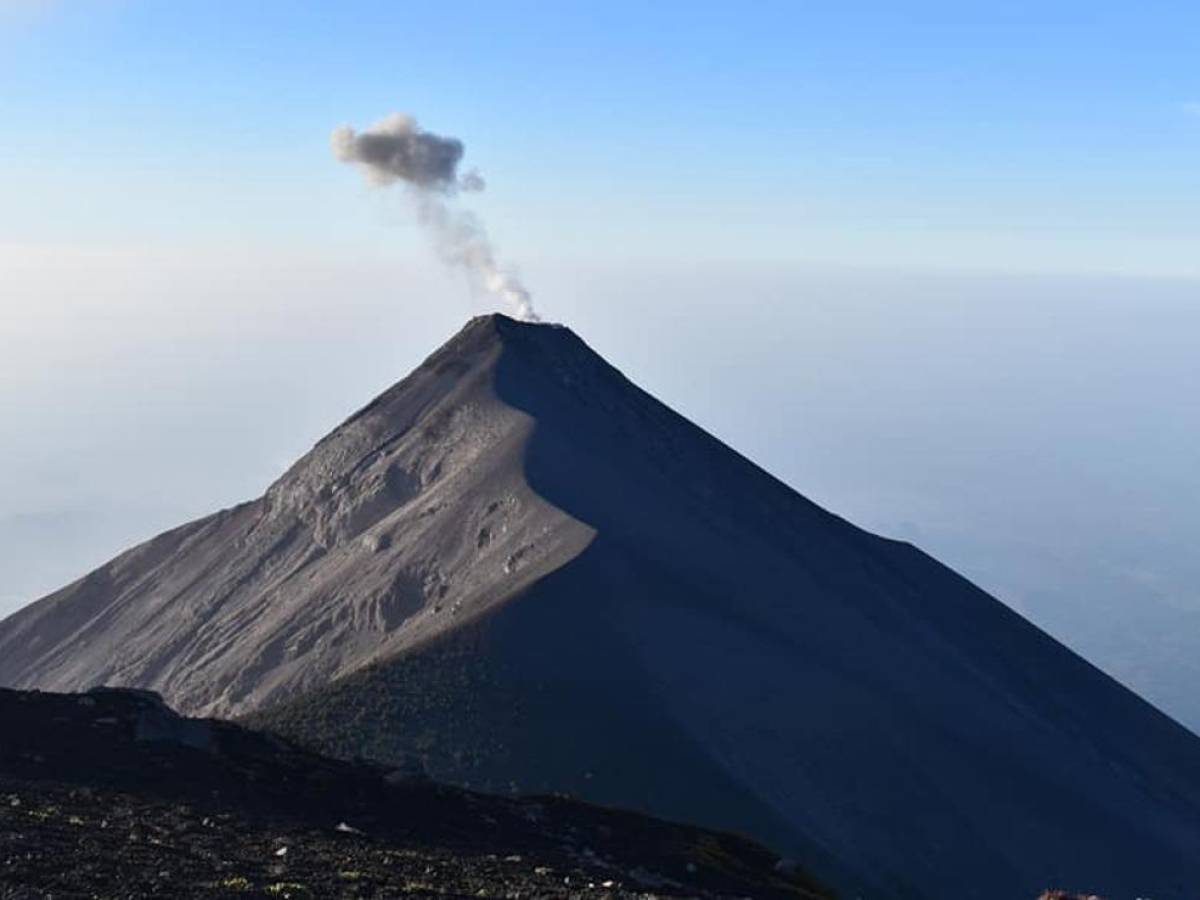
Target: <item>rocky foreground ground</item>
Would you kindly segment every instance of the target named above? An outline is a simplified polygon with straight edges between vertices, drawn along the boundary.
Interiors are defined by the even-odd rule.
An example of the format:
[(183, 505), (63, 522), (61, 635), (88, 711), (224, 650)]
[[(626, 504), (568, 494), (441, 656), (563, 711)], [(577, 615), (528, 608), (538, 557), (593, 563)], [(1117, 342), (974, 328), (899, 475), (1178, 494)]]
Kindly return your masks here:
[(409, 771), (332, 760), (230, 723), (180, 718), (149, 693), (101, 690), (81, 695), (0, 690), (0, 898), (378, 897), (828, 897), (829, 893), (768, 851), (744, 839), (554, 797), (504, 798), (438, 786)]

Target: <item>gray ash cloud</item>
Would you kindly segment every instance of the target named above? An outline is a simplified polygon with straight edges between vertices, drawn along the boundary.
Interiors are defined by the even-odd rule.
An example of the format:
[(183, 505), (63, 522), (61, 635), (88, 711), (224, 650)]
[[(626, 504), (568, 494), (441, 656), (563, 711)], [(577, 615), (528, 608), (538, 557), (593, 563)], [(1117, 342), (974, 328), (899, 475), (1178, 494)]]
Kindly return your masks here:
[(419, 220), (431, 236), (439, 256), (448, 265), (466, 272), (474, 287), (502, 301), (519, 319), (539, 321), (529, 292), (512, 271), (500, 265), (485, 228), (476, 216), (456, 203), (458, 193), (483, 191), (485, 179), (476, 170), (458, 174), (465, 147), (460, 140), (422, 130), (412, 116), (394, 113), (360, 132), (347, 124), (336, 128), (331, 135), (332, 150), (339, 161), (357, 166), (369, 182), (380, 187), (401, 183), (413, 193)]

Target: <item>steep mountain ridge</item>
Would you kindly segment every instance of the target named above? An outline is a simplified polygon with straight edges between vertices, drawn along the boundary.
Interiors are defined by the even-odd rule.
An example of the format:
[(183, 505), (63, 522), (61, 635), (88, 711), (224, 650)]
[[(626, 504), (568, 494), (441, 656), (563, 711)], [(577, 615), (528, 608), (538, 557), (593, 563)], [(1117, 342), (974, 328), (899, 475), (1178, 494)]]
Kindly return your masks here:
[(491, 382), (501, 345), (493, 318), (479, 318), (411, 374), (316, 445), (259, 499), (184, 526), (136, 548), (65, 589), (13, 615), (0, 626), (0, 684), (67, 690), (108, 682), (158, 690), (188, 714), (236, 714), (325, 682), (440, 631), (517, 592), (586, 547), (591, 532), (548, 507), (523, 482), (520, 460), (533, 423), (496, 400)]
[(334, 431), (259, 500), (157, 539), (0, 624), (0, 682), (67, 689), (107, 679), (159, 690), (187, 712), (235, 712), (327, 751), (387, 757), (418, 753), (440, 778), (503, 790), (549, 790), (754, 834), (853, 892), (885, 897), (946, 896), (1005, 898), (1068, 883), (1114, 895), (1184, 898), (1200, 878), (1200, 740), (967, 582), (910, 545), (872, 536), (811, 503), (630, 383), (567, 329), (490, 317), (476, 320), (414, 373)]

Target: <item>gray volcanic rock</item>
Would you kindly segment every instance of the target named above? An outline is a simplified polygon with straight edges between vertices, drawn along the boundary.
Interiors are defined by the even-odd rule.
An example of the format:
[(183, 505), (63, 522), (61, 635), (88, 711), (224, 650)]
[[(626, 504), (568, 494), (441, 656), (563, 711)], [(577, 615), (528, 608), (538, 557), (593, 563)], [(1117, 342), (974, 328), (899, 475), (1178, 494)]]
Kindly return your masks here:
[(591, 529), (556, 510), (531, 491), (523, 476), (524, 451), (534, 422), (497, 398), (492, 381), (503, 345), (492, 318), (478, 318), (411, 375), (336, 429), (257, 500), (173, 530), (123, 555), (81, 580), (6, 619), (0, 629), (0, 684), (65, 691), (105, 683), (159, 690), (177, 710), (193, 715), (235, 715), (339, 677), (477, 615), (562, 565), (589, 543)]
[(420, 755), (432, 776), (495, 789), (552, 790), (753, 834), (850, 890), (874, 897), (1035, 895), (1049, 884), (1074, 884), (1113, 896), (1188, 897), (1200, 879), (1200, 740), (913, 546), (869, 535), (810, 503), (628, 382), (566, 329), (491, 316), (475, 320), (423, 366), (320, 443), (259, 500), (162, 536), (0, 624), (0, 683), (70, 690), (104, 681), (154, 689), (187, 713), (239, 713), (324, 750), (397, 759)]

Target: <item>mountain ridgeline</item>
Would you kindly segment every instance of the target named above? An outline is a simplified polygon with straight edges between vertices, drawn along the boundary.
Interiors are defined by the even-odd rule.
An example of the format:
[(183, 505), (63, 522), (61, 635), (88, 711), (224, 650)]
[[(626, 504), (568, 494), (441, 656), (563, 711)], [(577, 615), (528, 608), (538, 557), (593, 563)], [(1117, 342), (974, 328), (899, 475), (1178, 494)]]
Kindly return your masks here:
[(495, 791), (554, 792), (751, 835), (854, 896), (1012, 898), (1065, 884), (1115, 896), (1186, 897), (1200, 881), (1200, 740), (975, 587), (912, 546), (871, 535), (814, 505), (629, 382), (567, 329), (494, 316), (476, 318), (412, 374), (337, 428), (257, 500), (168, 532), (0, 623), (0, 684), (77, 691), (101, 683), (154, 689), (184, 713), (241, 717), (325, 752), (398, 761), (416, 755), (439, 780)]

